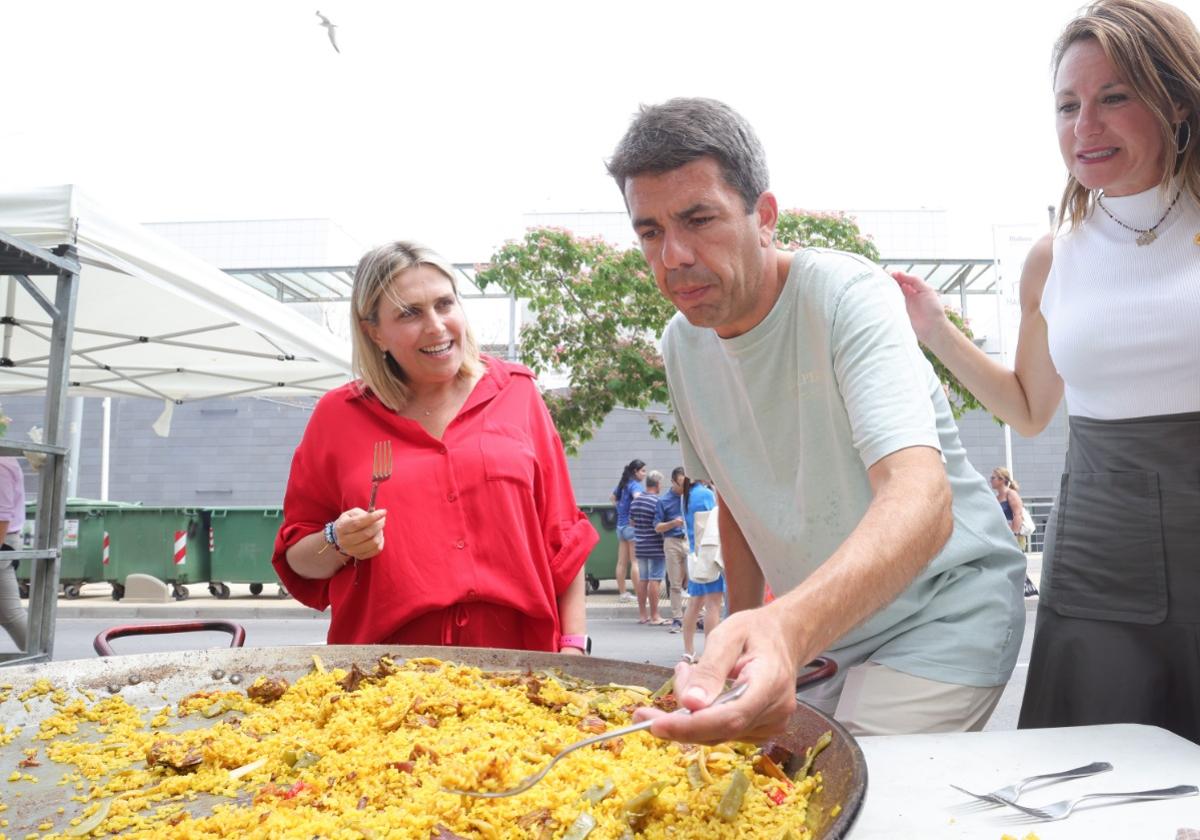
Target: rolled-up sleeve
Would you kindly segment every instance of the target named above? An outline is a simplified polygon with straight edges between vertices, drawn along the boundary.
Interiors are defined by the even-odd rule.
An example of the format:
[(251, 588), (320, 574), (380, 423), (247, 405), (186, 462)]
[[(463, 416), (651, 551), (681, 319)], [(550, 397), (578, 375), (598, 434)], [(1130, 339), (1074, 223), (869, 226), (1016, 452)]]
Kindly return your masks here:
[(329, 581), (304, 578), (296, 573), (287, 562), (286, 551), (305, 536), (322, 530), (325, 524), (338, 515), (336, 499), (321, 491), (313, 465), (321, 415), (315, 412), (293, 457), (283, 506), (283, 523), (276, 539), (272, 561), (280, 580), (288, 592), (300, 602), (317, 610), (325, 610), (329, 605)]
[(538, 500), (542, 532), (555, 591), (562, 592), (575, 578), (584, 565), (591, 551), (599, 541), (599, 536), (586, 515), (578, 508), (574, 495), (563, 447), (547, 408), (536, 388), (531, 388), (531, 398), (537, 402), (530, 413), (533, 420), (531, 431), (537, 455), (541, 491)]

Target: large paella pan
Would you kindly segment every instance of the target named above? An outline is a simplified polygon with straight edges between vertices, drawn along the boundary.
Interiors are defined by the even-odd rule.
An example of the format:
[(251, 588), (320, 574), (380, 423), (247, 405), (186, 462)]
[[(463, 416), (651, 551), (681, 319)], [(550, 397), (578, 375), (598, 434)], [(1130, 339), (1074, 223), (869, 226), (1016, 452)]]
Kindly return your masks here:
[[(0, 775), (3, 833), (11, 838), (30, 835), (83, 836), (99, 812), (97, 783), (109, 799), (121, 772), (129, 773), (129, 787), (144, 783), (147, 765), (168, 776), (185, 775), (209, 747), (188, 753), (190, 730), (223, 722), (227, 731), (251, 717), (239, 715), (239, 699), (260, 676), (307, 686), (315, 669), (328, 671), (325, 681), (378, 674), (383, 655), (402, 668), (438, 669), (435, 659), (537, 682), (537, 674), (558, 674), (546, 683), (569, 691), (576, 681), (656, 689), (671, 675), (667, 668), (609, 660), (501, 650), (388, 646), (330, 646), (217, 650), (130, 656), (29, 666), (0, 672)], [(821, 784), (808, 786), (805, 825), (813, 838), (843, 838), (855, 819), (865, 793), (866, 773), (861, 751), (846, 732), (826, 716), (802, 704), (778, 744), (797, 758), (785, 769), (793, 772), (807, 750), (829, 731), (833, 739), (812, 764)], [(363, 796), (344, 816), (302, 836), (353, 837), (565, 837), (574, 827), (561, 810), (528, 807), (522, 823), (489, 815), (516, 813), (460, 803), (455, 808), (477, 808), (461, 834), (446, 829), (438, 820), (380, 828), (352, 812), (375, 807)], [(168, 813), (197, 817), (240, 805), (262, 805), (261, 792), (268, 791), (276, 808), (292, 807), (293, 800), (313, 800), (324, 780), (298, 770), (324, 757), (306, 752), (299, 742), (285, 751), (298, 779), (262, 776), (270, 769), (250, 760), (241, 780), (224, 790), (197, 796), (180, 787)], [(72, 745), (83, 742), (94, 755), (97, 740), (121, 741), (103, 709), (118, 705), (142, 710), (142, 727), (153, 726), (158, 737), (152, 750), (138, 743), (139, 770), (96, 769), (90, 777), (48, 759), (69, 754)], [(560, 790), (574, 784), (573, 801), (603, 792), (585, 780), (586, 760), (566, 760), (552, 774)], [(757, 832), (753, 811), (743, 811), (738, 821), (713, 826), (712, 837), (780, 837), (780, 831)], [(672, 816), (660, 824), (633, 824), (628, 836), (681, 836)], [(76, 731), (59, 723), (64, 707), (102, 709)], [(397, 754), (386, 766), (406, 772), (428, 765), (427, 757)], [(187, 836), (188, 821), (178, 815), (155, 836)], [(654, 772), (635, 743), (622, 759), (643, 772)], [(274, 732), (246, 733), (268, 745), (291, 734), (283, 724)], [(734, 750), (710, 754), (714, 776), (730, 770), (719, 761), (736, 759)], [(602, 728), (604, 707), (596, 706), (590, 722)], [(352, 741), (375, 737), (363, 731), (347, 734)], [(630, 789), (615, 793), (612, 798), (630, 801)], [(587, 735), (587, 719), (580, 722), (579, 738)], [(537, 740), (526, 730), (513, 738)], [(477, 774), (461, 781), (479, 783), (484, 777)], [(114, 753), (134, 748), (117, 742)], [(524, 748), (514, 739), (513, 755)], [(589, 840), (609, 836), (598, 830)], [(647, 734), (631, 736), (651, 742)], [(104, 705), (115, 697), (124, 702)]]

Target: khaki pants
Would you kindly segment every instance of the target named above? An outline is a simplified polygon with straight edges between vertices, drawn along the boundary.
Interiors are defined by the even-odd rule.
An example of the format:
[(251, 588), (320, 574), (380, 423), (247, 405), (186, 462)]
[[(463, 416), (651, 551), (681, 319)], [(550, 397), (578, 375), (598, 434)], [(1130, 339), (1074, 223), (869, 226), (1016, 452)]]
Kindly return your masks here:
[(672, 612), (672, 618), (682, 620), (683, 614), (682, 597), (687, 588), (687, 564), (688, 544), (685, 537), (664, 537), (664, 547), (667, 563), (667, 573), (671, 583), (670, 600)]
[(917, 677), (869, 661), (849, 669), (834, 715), (854, 736), (980, 731), (988, 721), (1005, 687), (979, 687), (951, 684)]

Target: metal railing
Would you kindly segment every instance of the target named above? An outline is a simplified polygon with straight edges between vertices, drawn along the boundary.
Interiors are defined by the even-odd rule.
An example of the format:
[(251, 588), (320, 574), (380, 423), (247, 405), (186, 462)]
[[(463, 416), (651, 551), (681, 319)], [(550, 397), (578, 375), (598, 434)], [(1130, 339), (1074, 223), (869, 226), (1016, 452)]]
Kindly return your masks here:
[(1026, 550), (1029, 553), (1039, 553), (1043, 552), (1046, 525), (1053, 509), (1054, 497), (1031, 497), (1021, 497), (1026, 509), (1030, 514), (1036, 527), (1034, 533), (1029, 537)]

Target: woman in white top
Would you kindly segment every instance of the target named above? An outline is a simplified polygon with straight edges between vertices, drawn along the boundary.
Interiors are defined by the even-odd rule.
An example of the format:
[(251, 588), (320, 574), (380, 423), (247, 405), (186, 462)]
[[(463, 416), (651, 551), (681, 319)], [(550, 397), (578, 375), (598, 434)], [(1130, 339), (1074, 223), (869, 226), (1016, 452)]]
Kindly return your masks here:
[(916, 334), (987, 408), (1026, 436), (1044, 430), (1065, 394), (1071, 420), (1065, 475), (1047, 530), (1037, 625), (1019, 726), (1032, 727), (1131, 722), (1161, 726), (1200, 743), (1200, 150), (1200, 35), (1186, 14), (1158, 0), (1099, 0), (1068, 25), (1054, 47), (1053, 83), (1059, 145), (1069, 172), (1060, 210), (1061, 228), (1035, 245), (1024, 266), (1020, 290), (1022, 318), (1013, 372), (991, 360), (949, 324), (935, 292), (917, 278), (897, 272)]

